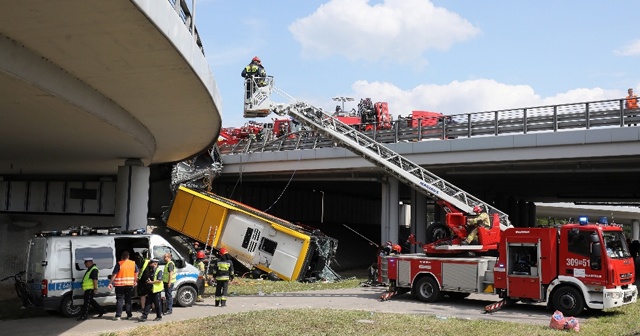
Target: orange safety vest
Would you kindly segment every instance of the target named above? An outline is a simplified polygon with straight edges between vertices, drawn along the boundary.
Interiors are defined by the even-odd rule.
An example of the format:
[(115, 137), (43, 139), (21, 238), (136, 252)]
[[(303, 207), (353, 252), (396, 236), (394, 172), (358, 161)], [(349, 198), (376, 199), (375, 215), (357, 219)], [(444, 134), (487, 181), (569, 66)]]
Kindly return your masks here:
[(632, 95), (630, 95), (626, 97), (627, 99), (626, 101), (627, 109), (638, 109), (638, 99), (636, 95), (630, 96)]
[(135, 271), (136, 267), (135, 262), (131, 260), (123, 260), (119, 262), (120, 268), (113, 281), (113, 286), (134, 286), (136, 275)]

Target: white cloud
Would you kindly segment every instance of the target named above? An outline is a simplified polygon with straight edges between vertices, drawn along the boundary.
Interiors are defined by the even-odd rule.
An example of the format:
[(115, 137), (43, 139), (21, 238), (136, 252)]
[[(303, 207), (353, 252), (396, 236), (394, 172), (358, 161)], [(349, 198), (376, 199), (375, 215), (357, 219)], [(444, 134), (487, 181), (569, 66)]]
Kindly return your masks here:
[(621, 56), (640, 56), (640, 38), (639, 40), (635, 40), (619, 49), (615, 50), (614, 53)]
[(558, 104), (621, 98), (627, 94), (622, 90), (605, 90), (601, 88), (580, 88), (561, 93), (548, 97), (540, 97), (530, 85), (511, 85), (502, 83), (489, 79), (477, 79), (464, 81), (454, 81), (444, 85), (424, 84), (405, 91), (390, 83), (378, 82), (357, 81), (352, 85), (353, 97), (371, 97), (374, 102), (381, 101), (388, 101), (390, 111), (395, 117), (399, 115), (406, 116), (413, 110), (424, 110), (440, 112), (446, 114), (457, 114)]
[(480, 30), (459, 15), (444, 8), (434, 6), (429, 0), (384, 0), (382, 3), (371, 5), (369, 0), (332, 0), (320, 7), (311, 15), (297, 20), (289, 26), (289, 30), (301, 45), (303, 56), (315, 58), (325, 58), (335, 55), (342, 56), (350, 60), (382, 61), (406, 63), (413, 62), (424, 63), (422, 56), (427, 49), (448, 50), (453, 44), (467, 40), (479, 34)]

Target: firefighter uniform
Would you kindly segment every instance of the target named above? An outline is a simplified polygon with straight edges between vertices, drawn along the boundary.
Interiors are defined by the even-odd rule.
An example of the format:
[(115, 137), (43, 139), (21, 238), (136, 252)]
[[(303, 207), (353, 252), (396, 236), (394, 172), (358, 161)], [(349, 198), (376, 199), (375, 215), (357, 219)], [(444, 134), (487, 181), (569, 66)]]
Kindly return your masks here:
[(215, 266), (216, 278), (215, 306), (226, 306), (228, 287), (229, 280), (233, 280), (233, 264), (225, 248), (220, 249), (221, 256)]
[(241, 75), (245, 79), (246, 83), (246, 99), (249, 99), (255, 89), (252, 82), (255, 77), (255, 84), (259, 86), (265, 86), (266, 84), (265, 79), (267, 75), (265, 70), (261, 63), (261, 60), (257, 56), (252, 59), (251, 64), (249, 64), (242, 70)]
[(491, 225), (489, 216), (486, 212), (482, 212), (476, 217), (468, 220), (468, 224), (475, 226), (472, 231), (468, 235), (465, 241), (466, 244), (470, 244), (477, 238), (478, 234), (478, 227), (483, 226), (481, 227), (489, 228)]
[(85, 273), (82, 282), (82, 287), (84, 294), (84, 301), (81, 312), (80, 316), (77, 321), (87, 320), (88, 311), (90, 305), (99, 313), (98, 317), (101, 317), (106, 311), (95, 301), (94, 296), (97, 292), (98, 288), (98, 270), (97, 266), (93, 262), (93, 258), (84, 258), (84, 262), (88, 269)]

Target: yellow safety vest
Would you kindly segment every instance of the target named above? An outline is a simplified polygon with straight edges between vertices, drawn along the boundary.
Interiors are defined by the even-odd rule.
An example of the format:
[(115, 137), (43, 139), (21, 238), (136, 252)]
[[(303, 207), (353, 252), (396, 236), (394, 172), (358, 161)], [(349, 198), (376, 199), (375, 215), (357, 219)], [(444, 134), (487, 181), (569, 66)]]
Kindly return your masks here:
[(231, 261), (219, 261), (217, 264), (216, 280), (224, 281), (229, 280), (230, 276)]
[[(176, 269), (175, 264), (172, 260), (165, 264), (165, 265), (163, 273), (163, 282), (166, 283), (175, 283), (176, 281)], [(172, 273), (170, 281), (169, 280), (169, 275), (168, 266), (171, 264), (173, 264), (174, 268)]]
[(160, 272), (160, 267), (156, 267), (153, 277), (153, 279), (152, 279), (154, 282), (152, 290), (153, 293), (158, 293), (163, 291), (164, 289), (164, 285), (162, 282), (158, 283), (155, 283), (159, 270)]
[(83, 278), (82, 283), (82, 287), (83, 291), (94, 289), (94, 286), (93, 279), (90, 278), (90, 275), (94, 269), (98, 270), (97, 266), (95, 264), (87, 270)]
[(145, 271), (147, 266), (148, 266), (149, 261), (150, 260), (145, 258), (143, 265), (139, 272), (138, 279), (139, 280), (140, 280), (142, 276), (144, 271)]

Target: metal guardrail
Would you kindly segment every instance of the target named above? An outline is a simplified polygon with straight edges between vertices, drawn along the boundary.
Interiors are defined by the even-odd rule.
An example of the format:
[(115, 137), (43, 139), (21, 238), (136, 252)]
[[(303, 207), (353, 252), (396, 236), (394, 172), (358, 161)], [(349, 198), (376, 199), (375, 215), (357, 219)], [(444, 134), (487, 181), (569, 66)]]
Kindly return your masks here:
[[(434, 126), (422, 126), (422, 122), (417, 122), (418, 127), (410, 127), (407, 121), (403, 119), (393, 121), (390, 129), (380, 130), (374, 129), (362, 132), (379, 143), (413, 142), (429, 140), (465, 138), (549, 132), (568, 130), (613, 127), (636, 126), (640, 121), (640, 110), (625, 110), (625, 99), (586, 102), (532, 107), (452, 115), (447, 115)], [(260, 141), (253, 139), (243, 139), (238, 144), (220, 146), (220, 153), (224, 155), (245, 153), (309, 149), (337, 146), (333, 141), (313, 131), (299, 131), (274, 139), (265, 138)], [(357, 128), (364, 129), (366, 125), (353, 125)]]
[[(185, 25), (191, 33), (204, 56), (204, 49), (194, 21), (193, 16), (188, 7), (185, 0), (168, 0)], [(192, 1), (192, 7), (196, 6), (195, 5), (195, 1)]]

